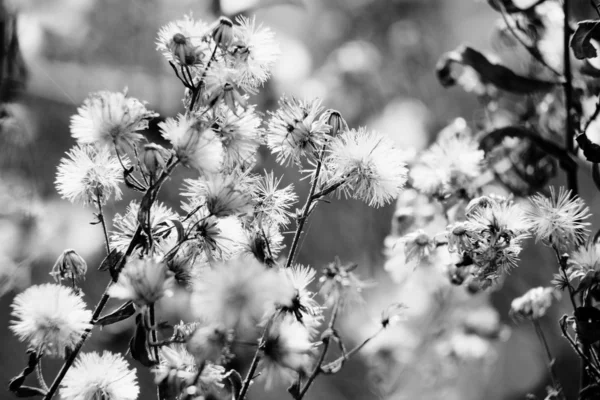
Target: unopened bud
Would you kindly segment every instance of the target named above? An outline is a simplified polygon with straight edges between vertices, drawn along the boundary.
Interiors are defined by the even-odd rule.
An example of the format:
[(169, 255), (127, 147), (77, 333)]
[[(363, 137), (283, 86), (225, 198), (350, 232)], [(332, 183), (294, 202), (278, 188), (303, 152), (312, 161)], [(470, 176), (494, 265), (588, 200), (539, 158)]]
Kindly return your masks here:
[(168, 151), (160, 145), (155, 144), (151, 143), (144, 146), (144, 152), (142, 156), (142, 160), (144, 167), (145, 171), (149, 176), (154, 177), (164, 169), (166, 165), (166, 161), (168, 157)]
[(60, 283), (63, 279), (72, 279), (73, 282), (84, 279), (87, 271), (87, 265), (85, 261), (75, 250), (67, 249), (59, 256), (49, 275), (52, 275), (56, 282)]
[(214, 40), (220, 47), (225, 48), (229, 47), (233, 40), (233, 23), (229, 18), (225, 17), (220, 17), (218, 23), (214, 29), (213, 28), (212, 36)]
[(348, 130), (348, 125), (344, 119), (341, 115), (341, 113), (336, 110), (329, 110), (325, 112), (329, 115), (328, 117), (327, 124), (331, 127), (330, 132), (331, 136), (335, 137), (339, 134), (344, 132), (344, 131)]

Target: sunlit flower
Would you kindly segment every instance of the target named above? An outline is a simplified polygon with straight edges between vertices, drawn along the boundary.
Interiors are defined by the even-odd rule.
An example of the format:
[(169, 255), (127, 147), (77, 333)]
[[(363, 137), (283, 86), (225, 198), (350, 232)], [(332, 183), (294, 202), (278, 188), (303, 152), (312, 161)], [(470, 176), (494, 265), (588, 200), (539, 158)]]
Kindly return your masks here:
[[(186, 231), (190, 232), (190, 236), (198, 240), (197, 244), (208, 257), (218, 260), (227, 260), (238, 254), (242, 251), (246, 238), (245, 233), (239, 218), (232, 216), (221, 218), (211, 216), (203, 206), (195, 212), (186, 224)], [(184, 209), (189, 213), (195, 208), (193, 203), (185, 206)]]
[(325, 160), (326, 172), (323, 176), (324, 182), (345, 182), (340, 189), (347, 196), (365, 201), (371, 206), (378, 207), (390, 202), (397, 196), (407, 180), (407, 170), (405, 165), (401, 160), (401, 156), (390, 139), (378, 133), (368, 131), (363, 128), (357, 130), (350, 130), (334, 138), (329, 145), (329, 153)]
[(145, 104), (134, 98), (128, 97), (126, 92), (115, 92), (101, 91), (90, 95), (78, 109), (78, 114), (71, 117), (71, 133), (80, 145), (94, 144), (100, 147), (106, 147), (112, 149), (115, 145), (119, 150), (126, 151), (130, 150), (144, 137), (138, 132), (147, 129), (149, 119), (157, 117), (157, 113), (147, 110)]
[(63, 400), (137, 400), (139, 393), (139, 388), (136, 376), (135, 369), (129, 369), (129, 364), (121, 355), (104, 351), (101, 355), (96, 352), (81, 354), (76, 360), (74, 365), (70, 368), (61, 384), (60, 395)]
[(268, 125), (267, 138), (267, 145), (277, 157), (277, 161), (281, 164), (300, 163), (302, 157), (309, 157), (320, 151), (326, 140), (326, 133), (330, 130), (326, 122), (327, 115), (323, 113), (318, 99), (306, 103), (293, 98), (282, 97), (279, 102), (280, 109), (271, 114), (271, 118)]
[[(67, 157), (62, 158), (57, 173), (55, 183), (57, 190), (61, 197), (74, 203), (91, 204), (105, 204), (114, 192), (116, 201), (121, 198), (121, 190), (118, 185), (123, 182), (123, 169), (117, 158), (106, 148), (96, 148), (92, 146), (75, 146), (67, 153)], [(124, 165), (128, 166), (128, 161), (123, 159)]]
[(585, 204), (582, 199), (576, 196), (572, 197), (570, 192), (561, 187), (557, 194), (554, 187), (550, 187), (550, 198), (544, 196), (539, 194), (535, 195), (530, 198), (533, 208), (529, 211), (528, 216), (532, 226), (532, 230), (537, 240), (549, 245), (558, 247), (561, 251), (573, 246), (581, 245), (584, 241), (588, 230), (589, 222), (584, 222), (584, 220), (590, 217), (589, 209)]
[(308, 320), (320, 320), (322, 312), (322, 308), (314, 298), (316, 294), (309, 290), (309, 284), (315, 280), (316, 272), (313, 268), (300, 265), (293, 266), (282, 271), (286, 276), (293, 288), (295, 293), (288, 303), (283, 304), (283, 310), (290, 313), (295, 316), (298, 321), (302, 323)]
[(293, 185), (289, 185), (280, 189), (281, 178), (276, 178), (273, 172), (265, 172), (265, 173), (255, 182), (255, 203), (254, 207), (256, 217), (262, 221), (269, 221), (279, 225), (288, 225), (291, 214), (289, 209), (297, 200), (297, 196), (293, 189)]
[(248, 18), (241, 16), (236, 19), (237, 25), (234, 26), (234, 40), (231, 53), (234, 59), (234, 67), (239, 73), (239, 84), (255, 87), (264, 83), (269, 77), (271, 69), (280, 53), (279, 47), (274, 38), (274, 34), (269, 28), (265, 27), (261, 24), (257, 25), (254, 17)]
[(13, 311), (11, 315), (17, 319), (12, 322), (10, 329), (18, 336), (21, 341), (29, 342), (32, 348), (41, 350), (46, 354), (61, 357), (65, 356), (65, 349), (72, 349), (79, 341), (82, 334), (93, 326), (89, 323), (93, 314), (88, 310), (82, 298), (67, 287), (55, 284), (44, 284), (30, 287), (15, 297), (12, 305)]
[(210, 33), (208, 25), (202, 21), (193, 19), (191, 15), (185, 15), (182, 19), (169, 23), (161, 28), (158, 33), (157, 48), (165, 57), (169, 61), (174, 61), (182, 65), (191, 66), (203, 63), (208, 56), (204, 52), (209, 50), (208, 45), (204, 38)]
[(533, 319), (538, 319), (546, 314), (546, 312), (551, 305), (554, 298), (557, 298), (558, 295), (552, 287), (538, 287), (531, 289), (522, 296), (514, 299), (511, 304), (511, 309), (510, 311), (512, 315), (524, 318)]
[(146, 306), (154, 303), (168, 293), (174, 283), (174, 279), (171, 272), (166, 268), (165, 264), (156, 258), (147, 257), (145, 258), (130, 258), (119, 275), (117, 282), (110, 287), (108, 294), (112, 297), (132, 301), (140, 307)]
[(264, 356), (261, 360), (263, 373), (265, 377), (267, 389), (275, 382), (292, 383), (297, 377), (298, 373), (306, 375), (310, 372), (314, 347), (313, 343), (311, 343), (309, 330), (292, 316), (288, 316), (278, 320), (268, 328), (264, 344), (263, 351)]
[(569, 261), (573, 267), (586, 271), (600, 271), (600, 245), (596, 243), (590, 243), (586, 245), (579, 247), (576, 251), (571, 254)]
[(193, 383), (197, 370), (194, 357), (187, 351), (184, 344), (179, 343), (175, 343), (168, 346), (161, 347), (160, 352), (160, 358), (161, 362), (152, 370), (155, 376), (155, 383), (164, 387), (174, 397), (178, 396), (186, 387)]
[(179, 115), (177, 119), (169, 118), (164, 122), (159, 123), (159, 127), (164, 138), (170, 141), (180, 161), (186, 166), (197, 169), (201, 174), (218, 172), (221, 168), (223, 160), (223, 146), (213, 130), (209, 129), (203, 129), (200, 122), (193, 116), (188, 114), (184, 115)]

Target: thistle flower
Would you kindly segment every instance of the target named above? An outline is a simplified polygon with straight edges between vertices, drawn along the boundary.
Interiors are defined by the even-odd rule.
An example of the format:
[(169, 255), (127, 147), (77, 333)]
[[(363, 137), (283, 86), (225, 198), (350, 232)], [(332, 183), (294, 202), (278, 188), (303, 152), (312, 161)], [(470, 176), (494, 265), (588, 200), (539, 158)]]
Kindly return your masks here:
[(199, 20), (194, 20), (191, 15), (185, 15), (182, 19), (169, 23), (161, 28), (158, 34), (158, 39), (156, 43), (156, 49), (161, 52), (168, 61), (173, 61), (186, 66), (193, 66), (206, 62), (205, 57), (205, 52), (209, 50), (205, 37), (210, 33), (207, 24)]
[(50, 274), (55, 280), (58, 283), (65, 279), (70, 279), (74, 282), (85, 279), (85, 275), (87, 271), (87, 264), (85, 261), (75, 250), (67, 249), (60, 255), (54, 265)]
[(282, 271), (286, 276), (294, 290), (294, 295), (288, 303), (284, 303), (282, 309), (286, 312), (292, 313), (299, 322), (303, 323), (308, 320), (309, 326), (314, 327), (313, 321), (320, 321), (322, 317), (322, 309), (315, 299), (315, 293), (309, 290), (309, 285), (315, 278), (316, 272), (313, 268), (300, 265), (293, 266)]
[(168, 293), (174, 281), (172, 274), (166, 267), (164, 263), (153, 257), (147, 257), (145, 258), (130, 258), (121, 272), (116, 283), (111, 286), (108, 293), (111, 297), (132, 301), (139, 307), (143, 307), (154, 303)]
[(79, 341), (82, 334), (88, 329), (92, 328), (90, 322), (92, 314), (87, 308), (82, 298), (67, 287), (55, 284), (44, 284), (30, 287), (15, 297), (12, 305), (13, 311), (11, 315), (17, 319), (13, 321), (10, 328), (18, 336), (20, 340), (29, 342), (32, 348), (39, 349), (45, 354), (64, 358), (65, 349), (72, 349)]
[(268, 148), (277, 156), (277, 162), (283, 165), (288, 165), (292, 163), (300, 164), (301, 157), (309, 157), (321, 150), (327, 139), (326, 135), (330, 128), (326, 122), (327, 115), (321, 113), (320, 100), (316, 99), (307, 103), (293, 98), (282, 97), (279, 101), (280, 108), (275, 113), (271, 113), (271, 118), (268, 124), (267, 141)]
[(515, 316), (535, 320), (545, 315), (553, 300), (558, 295), (552, 287), (539, 287), (531, 289), (522, 296), (514, 299), (511, 304), (511, 308), (510, 313)]
[[(186, 231), (190, 232), (192, 237), (198, 239), (197, 246), (210, 258), (225, 261), (240, 253), (242, 251), (246, 237), (239, 218), (232, 216), (221, 218), (215, 217), (209, 214), (205, 208), (201, 208), (192, 216), (187, 224)], [(186, 205), (184, 209), (189, 213), (194, 207), (194, 203)]]
[(81, 354), (67, 373), (61, 384), (60, 395), (63, 400), (94, 400), (98, 399), (109, 400), (134, 400), (138, 398), (139, 390), (135, 370), (129, 368), (129, 364), (121, 355), (105, 351), (101, 355), (96, 352)]
[(262, 221), (266, 221), (285, 226), (289, 223), (291, 212), (287, 210), (299, 199), (293, 190), (293, 185), (289, 185), (283, 188), (279, 189), (281, 178), (276, 178), (273, 172), (268, 173), (266, 171), (255, 183), (255, 201), (254, 210), (256, 218)]
[(261, 23), (257, 26), (255, 18), (248, 18), (241, 16), (236, 19), (237, 25), (235, 25), (233, 30), (234, 38), (231, 54), (234, 60), (234, 67), (239, 73), (239, 85), (246, 86), (256, 87), (263, 84), (269, 77), (271, 69), (280, 54), (279, 46), (274, 39), (274, 34), (270, 29), (265, 27)]
[[(121, 198), (121, 190), (118, 185), (123, 182), (123, 174), (122, 167), (118, 159), (110, 153), (107, 148), (95, 148), (91, 146), (75, 146), (67, 153), (67, 157), (61, 159), (58, 169), (55, 182), (57, 190), (61, 197), (73, 203), (92, 204), (100, 202), (103, 206), (114, 192), (116, 201)], [(124, 165), (128, 167), (128, 160), (123, 160)]]
[(313, 362), (312, 358), (314, 349), (313, 343), (311, 343), (309, 330), (292, 316), (288, 316), (273, 323), (267, 330), (263, 348), (263, 357), (261, 361), (262, 370), (266, 380), (266, 387), (270, 388), (274, 382), (292, 383), (297, 378), (298, 374), (307, 375)]
[(540, 195), (535, 195), (530, 198), (533, 208), (527, 215), (532, 226), (532, 231), (537, 241), (541, 241), (547, 245), (556, 246), (560, 251), (565, 250), (570, 247), (583, 244), (588, 230), (589, 222), (584, 222), (584, 220), (590, 217), (589, 209), (580, 197), (571, 197), (571, 192), (561, 187), (557, 194), (553, 186), (550, 189), (550, 198)]
[(128, 97), (126, 92), (115, 92), (101, 91), (90, 95), (78, 109), (78, 114), (71, 117), (70, 127), (72, 136), (80, 145), (93, 144), (99, 147), (116, 148), (125, 152), (131, 150), (143, 137), (138, 131), (147, 129), (149, 119), (157, 117), (157, 113), (147, 110), (145, 104), (134, 98)]
[(279, 229), (279, 226), (273, 223), (269, 224), (262, 222), (258, 223), (255, 220), (252, 225), (246, 229), (246, 235), (247, 239), (244, 246), (244, 252), (253, 255), (258, 261), (272, 267), (275, 263), (275, 259), (284, 247), (283, 242), (284, 238)]
[(184, 115), (179, 115), (177, 119), (169, 118), (158, 125), (164, 138), (170, 141), (179, 159), (184, 165), (198, 170), (201, 174), (218, 172), (221, 168), (223, 159), (223, 146), (211, 129), (202, 129), (201, 124), (196, 118), (188, 114)]
[(226, 328), (239, 328), (240, 332), (254, 328), (269, 311), (274, 311), (276, 304), (282, 304), (293, 296), (293, 289), (282, 275), (273, 270), (267, 268), (255, 260), (246, 258), (241, 258), (200, 272), (194, 283), (194, 290), (191, 297), (192, 309), (198, 318), (204, 318), (208, 321), (217, 323)]
[(252, 188), (255, 178), (248, 173), (243, 173), (237, 170), (230, 173), (211, 174), (195, 179), (186, 179), (184, 189), (182, 195), (191, 199), (195, 206), (203, 205), (210, 215), (217, 217), (238, 216), (247, 214), (252, 211)]
[(334, 138), (329, 145), (329, 153), (324, 161), (325, 171), (322, 182), (343, 182), (341, 189), (346, 196), (365, 201), (371, 206), (378, 207), (388, 203), (396, 197), (406, 182), (407, 170), (405, 164), (401, 161), (401, 155), (390, 140), (383, 135), (361, 128), (357, 131), (350, 130)]

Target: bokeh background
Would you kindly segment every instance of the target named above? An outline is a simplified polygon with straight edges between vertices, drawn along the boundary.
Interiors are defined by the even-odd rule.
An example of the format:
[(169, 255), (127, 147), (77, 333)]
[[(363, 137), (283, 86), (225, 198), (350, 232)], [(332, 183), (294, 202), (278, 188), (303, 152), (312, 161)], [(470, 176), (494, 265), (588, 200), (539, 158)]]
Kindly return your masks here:
[[(93, 210), (68, 203), (57, 196), (53, 183), (58, 160), (74, 143), (68, 131), (69, 118), (90, 91), (129, 89), (130, 94), (145, 101), (164, 118), (182, 112), (181, 86), (160, 54), (155, 51), (156, 32), (162, 25), (192, 10), (194, 17), (212, 21), (221, 14), (232, 15), (252, 9), (259, 1), (241, 0), (4, 0), (4, 6), (18, 14), (17, 32), (28, 77), (25, 91), (4, 108), (0, 146), (0, 363), (0, 383), (4, 384), (26, 364), (25, 347), (9, 332), (10, 306), (14, 295), (31, 284), (51, 281), (50, 270), (61, 250), (72, 247), (86, 258), (91, 269), (83, 287), (88, 305), (97, 301), (108, 277), (94, 270), (103, 257), (101, 230), (90, 224)], [(263, 110), (274, 109), (280, 94), (321, 98), (327, 108), (339, 109), (352, 127), (366, 125), (390, 136), (401, 148), (421, 150), (434, 140), (438, 130), (460, 115), (469, 123), (477, 123), (483, 113), (475, 98), (457, 89), (444, 90), (435, 79), (434, 66), (440, 54), (466, 42), (481, 50), (490, 48), (489, 40), (498, 15), (482, 0), (292, 0), (255, 11), (258, 20), (273, 28), (281, 45), (282, 55), (268, 84), (253, 100)], [(516, 325), (508, 316), (510, 301), (531, 287), (548, 283), (555, 267), (552, 252), (539, 249), (525, 251), (520, 268), (507, 278), (503, 290), (481, 301), (490, 301), (512, 334), (495, 346), (495, 358), (484, 367), (466, 368), (442, 395), (412, 393), (410, 398), (522, 399), (528, 391), (542, 396), (547, 380), (543, 354), (531, 325)], [(383, 300), (395, 300), (398, 290), (384, 270), (384, 238), (390, 233), (394, 205), (374, 210), (357, 201), (333, 200), (317, 209), (308, 226), (299, 261), (320, 269), (338, 255), (344, 261), (357, 261), (360, 275), (382, 283), (365, 293), (376, 305), (354, 309), (345, 315), (345, 339), (356, 343), (367, 334)], [(373, 375), (374, 363), (367, 356), (354, 359), (341, 373), (331, 378), (320, 378), (307, 397), (311, 399), (361, 399), (402, 398), (403, 385), (411, 385), (411, 379), (435, 386), (435, 376), (410, 375), (410, 365), (387, 371), (395, 377), (411, 376), (391, 391), (381, 387)], [(555, 320), (568, 309), (564, 299), (542, 323), (557, 358), (558, 375), (569, 394), (577, 388), (578, 364), (559, 335)], [(94, 332), (85, 350), (105, 349), (124, 352), (133, 327), (129, 320)], [(274, 169), (286, 183), (293, 183), (302, 198), (308, 187), (296, 171), (277, 166), (267, 152), (262, 152), (258, 168)], [(187, 318), (183, 301), (176, 297), (160, 306), (159, 315), (172, 323)], [(162, 200), (177, 209), (177, 187), (187, 171), (179, 171), (162, 193)], [(582, 196), (593, 206), (599, 198), (587, 171), (581, 171)], [(265, 394), (257, 383), (250, 398), (280, 399), (287, 395), (284, 387)], [(143, 389), (140, 399), (152, 398), (151, 375), (140, 367), (138, 374)], [(109, 216), (122, 212), (131, 196), (106, 207)], [(59, 365), (50, 361), (44, 367), (50, 380)], [(390, 340), (407, 345), (400, 329)], [(241, 351), (237, 366), (247, 365), (247, 354)], [(153, 125), (148, 133), (151, 140), (160, 140)], [(0, 399), (14, 398), (8, 392), (0, 391)], [(376, 346), (364, 355), (377, 354)]]

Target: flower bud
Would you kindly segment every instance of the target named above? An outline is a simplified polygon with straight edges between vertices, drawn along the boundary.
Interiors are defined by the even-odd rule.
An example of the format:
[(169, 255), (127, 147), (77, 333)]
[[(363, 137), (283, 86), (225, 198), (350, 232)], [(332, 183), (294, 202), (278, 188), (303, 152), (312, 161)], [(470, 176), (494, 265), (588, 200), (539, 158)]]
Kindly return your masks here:
[(60, 255), (54, 265), (50, 274), (56, 282), (60, 283), (64, 279), (72, 279), (73, 282), (84, 279), (87, 271), (87, 265), (85, 261), (75, 250), (67, 249)]
[(144, 152), (142, 156), (142, 161), (146, 174), (152, 177), (158, 176), (158, 173), (164, 169), (166, 165), (166, 161), (168, 157), (168, 151), (160, 145), (154, 144), (148, 144), (144, 146)]
[(327, 124), (331, 127), (330, 132), (331, 136), (335, 137), (339, 134), (344, 132), (344, 131), (348, 130), (348, 126), (346, 122), (339, 111), (331, 109), (325, 112), (328, 114)]
[(229, 18), (225, 17), (220, 17), (218, 23), (212, 32), (212, 36), (214, 40), (220, 47), (224, 48), (228, 48), (233, 40), (233, 23)]

